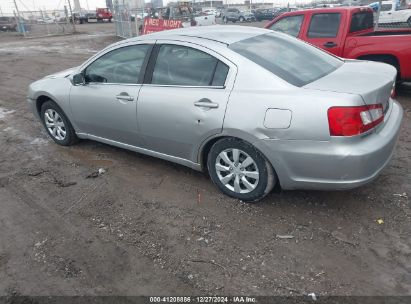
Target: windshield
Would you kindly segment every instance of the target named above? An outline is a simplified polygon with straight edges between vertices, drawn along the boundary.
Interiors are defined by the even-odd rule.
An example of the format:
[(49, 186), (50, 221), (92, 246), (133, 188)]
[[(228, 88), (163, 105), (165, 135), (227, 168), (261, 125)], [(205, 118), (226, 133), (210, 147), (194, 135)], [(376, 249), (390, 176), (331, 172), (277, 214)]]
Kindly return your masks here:
[(229, 48), (273, 73), (277, 76), (294, 85), (300, 87), (325, 76), (332, 72), (342, 65), (343, 61), (319, 49), (299, 40), (283, 34), (271, 33), (250, 38), (231, 44)]

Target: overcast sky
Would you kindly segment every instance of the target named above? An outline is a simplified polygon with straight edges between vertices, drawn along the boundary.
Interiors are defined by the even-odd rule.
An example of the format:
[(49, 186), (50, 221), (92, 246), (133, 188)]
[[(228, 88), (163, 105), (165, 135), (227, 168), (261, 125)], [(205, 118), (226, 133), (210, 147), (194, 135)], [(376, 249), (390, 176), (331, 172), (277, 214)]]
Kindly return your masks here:
[[(23, 11), (32, 10), (53, 10), (64, 9), (64, 5), (67, 5), (67, 0), (16, 0), (19, 10)], [(80, 0), (80, 4), (82, 8), (87, 9), (93, 10), (97, 7), (106, 7), (106, 0)], [(7, 13), (12, 13), (15, 9), (13, 0), (0, 0), (0, 12)], [(273, 2), (279, 5), (283, 4), (285, 5), (288, 1), (290, 4), (299, 3), (303, 3), (309, 0), (252, 0), (252, 2), (264, 2), (271, 3)], [(229, 0), (227, 1), (233, 3), (243, 3), (245, 0)], [(138, 0), (131, 0), (131, 2), (141, 2)], [(166, 4), (169, 0), (163, 0), (163, 3)], [(71, 0), (72, 5), (74, 5), (74, 0)], [(223, 0), (225, 4), (227, 0)], [(123, 0), (119, 0), (120, 3)]]
[[(64, 5), (67, 5), (67, 0), (16, 0), (19, 10), (25, 11), (29, 10), (50, 9), (64, 9)], [(80, 3), (83, 8), (93, 10), (97, 7), (106, 7), (106, 0), (80, 0)], [(1, 10), (5, 13), (11, 13), (15, 10), (13, 0), (0, 0), (0, 6)], [(74, 1), (71, 0), (71, 4), (74, 5)]]

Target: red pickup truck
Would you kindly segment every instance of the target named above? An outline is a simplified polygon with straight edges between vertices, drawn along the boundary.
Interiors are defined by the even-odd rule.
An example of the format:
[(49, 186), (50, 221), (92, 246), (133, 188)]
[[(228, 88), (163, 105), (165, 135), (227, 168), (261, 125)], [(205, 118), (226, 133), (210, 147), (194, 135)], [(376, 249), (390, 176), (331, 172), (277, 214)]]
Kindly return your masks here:
[(371, 8), (365, 7), (340, 7), (336, 8), (330, 8), (312, 9), (285, 13), (275, 19), (267, 24), (266, 28), (287, 33), (323, 49), (340, 57), (347, 58), (376, 61), (388, 63), (396, 67), (398, 71), (398, 80), (407, 81), (411, 81), (411, 29), (385, 30), (374, 31), (373, 12)]

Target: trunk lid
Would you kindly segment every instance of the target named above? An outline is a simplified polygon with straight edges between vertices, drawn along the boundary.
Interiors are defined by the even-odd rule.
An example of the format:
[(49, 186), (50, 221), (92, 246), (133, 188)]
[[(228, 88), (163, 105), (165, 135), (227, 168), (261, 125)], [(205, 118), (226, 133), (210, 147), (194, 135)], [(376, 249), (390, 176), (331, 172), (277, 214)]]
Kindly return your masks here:
[(304, 88), (326, 91), (330, 91), (342, 93), (356, 94), (361, 96), (365, 104), (369, 105), (374, 104), (383, 104), (384, 113), (387, 112), (389, 105), (389, 100), (396, 78), (396, 74), (397, 72), (395, 68), (387, 64), (368, 61), (350, 60), (346, 60), (344, 64), (339, 68), (326, 76), (304, 86)]

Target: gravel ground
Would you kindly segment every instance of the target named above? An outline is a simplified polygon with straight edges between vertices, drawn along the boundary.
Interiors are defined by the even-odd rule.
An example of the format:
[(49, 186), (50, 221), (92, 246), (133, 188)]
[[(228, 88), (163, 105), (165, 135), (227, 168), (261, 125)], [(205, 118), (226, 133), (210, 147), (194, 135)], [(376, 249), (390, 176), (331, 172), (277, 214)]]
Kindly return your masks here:
[[(275, 191), (258, 204), (245, 204), (222, 195), (205, 175), (168, 162), (90, 141), (83, 141), (74, 147), (60, 147), (49, 139), (40, 124), (29, 111), (25, 100), (27, 84), (45, 75), (78, 65), (102, 47), (116, 41), (111, 23), (78, 26), (83, 34), (25, 40), (9, 33), (0, 33), (0, 256), (0, 295), (210, 295), (214, 294), (237, 295), (306, 295), (313, 292), (318, 295), (411, 295), (411, 207), (410, 203), (411, 189), (411, 85), (404, 84), (399, 89), (399, 100), (405, 111), (399, 142), (391, 163), (373, 183), (355, 190), (339, 192), (293, 191)], [(107, 172), (95, 178), (85, 178), (100, 167)], [(384, 224), (377, 224), (376, 219), (383, 219)]]

